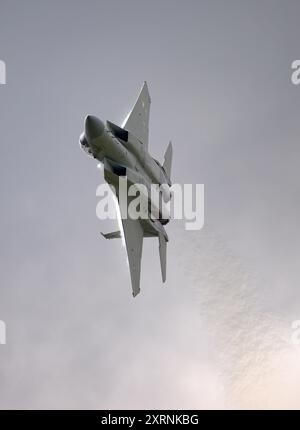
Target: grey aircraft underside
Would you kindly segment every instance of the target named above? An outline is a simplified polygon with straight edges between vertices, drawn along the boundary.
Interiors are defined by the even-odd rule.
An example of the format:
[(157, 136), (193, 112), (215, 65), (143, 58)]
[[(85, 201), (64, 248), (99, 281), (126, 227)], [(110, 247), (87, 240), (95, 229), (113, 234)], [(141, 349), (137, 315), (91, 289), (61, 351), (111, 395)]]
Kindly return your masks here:
[[(170, 179), (172, 159), (172, 145), (170, 141), (165, 154), (163, 165), (149, 155), (148, 148), (148, 131), (150, 107), (151, 102), (146, 81), (133, 108), (126, 118), (121, 127), (109, 121), (104, 124), (99, 118), (89, 115), (85, 118), (84, 131), (80, 137), (80, 145), (88, 154), (103, 163), (104, 169), (104, 178), (109, 185), (113, 186), (119, 203), (119, 177), (127, 178), (128, 185), (135, 184), (144, 184), (148, 191), (153, 183), (161, 186), (159, 193), (162, 200), (167, 203), (171, 197), (170, 187), (172, 183)], [(124, 235), (130, 271), (133, 294), (134, 298), (140, 291), (140, 277), (143, 237), (159, 237), (159, 249), (162, 277), (164, 283), (166, 279), (166, 245), (168, 238), (164, 226), (169, 220), (159, 209), (157, 217), (150, 216), (145, 219), (134, 219), (129, 216), (123, 218), (120, 204), (120, 210), (123, 232), (118, 231), (102, 235), (107, 239), (120, 238)], [(149, 190), (149, 205), (151, 205), (151, 195)], [(128, 205), (131, 199), (128, 198)]]

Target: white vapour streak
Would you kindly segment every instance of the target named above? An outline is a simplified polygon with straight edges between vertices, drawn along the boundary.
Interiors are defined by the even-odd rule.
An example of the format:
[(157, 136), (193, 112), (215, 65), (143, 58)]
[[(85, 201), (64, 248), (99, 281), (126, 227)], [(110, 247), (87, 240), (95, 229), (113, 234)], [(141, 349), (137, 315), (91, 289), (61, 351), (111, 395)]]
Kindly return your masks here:
[(247, 408), (300, 408), (300, 388), (298, 382), (300, 378), (300, 350), (293, 347), (290, 340), (291, 336), (290, 321), (286, 321), (280, 316), (267, 311), (268, 307), (263, 293), (260, 289), (260, 282), (244, 270), (240, 262), (226, 248), (221, 241), (204, 229), (199, 234), (186, 232), (182, 237), (180, 247), (186, 251), (180, 258), (181, 267), (184, 268), (186, 279), (197, 292), (199, 308), (202, 318), (215, 344), (215, 352), (219, 357), (218, 367), (222, 370), (225, 397), (228, 407)]

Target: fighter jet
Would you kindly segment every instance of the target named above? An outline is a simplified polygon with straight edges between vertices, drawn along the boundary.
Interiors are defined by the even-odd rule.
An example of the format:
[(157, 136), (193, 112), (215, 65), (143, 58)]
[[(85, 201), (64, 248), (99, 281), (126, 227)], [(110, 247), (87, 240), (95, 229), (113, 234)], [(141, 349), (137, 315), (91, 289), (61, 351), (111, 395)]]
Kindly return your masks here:
[[(95, 116), (87, 115), (85, 119), (84, 130), (79, 140), (81, 148), (88, 154), (104, 165), (104, 178), (114, 191), (120, 208), (121, 222), (121, 230), (101, 235), (107, 239), (124, 238), (127, 252), (130, 271), (133, 297), (140, 293), (140, 278), (143, 237), (158, 237), (161, 268), (162, 282), (166, 282), (166, 252), (168, 237), (164, 225), (168, 223), (170, 218), (162, 209), (162, 205), (169, 202), (172, 195), (170, 189), (171, 185), (172, 143), (170, 142), (165, 153), (163, 165), (151, 156), (148, 151), (149, 131), (149, 117), (151, 100), (149, 94), (147, 83), (145, 81), (136, 102), (121, 126), (115, 124), (109, 121), (103, 122)], [(150, 191), (151, 185), (158, 190), (160, 204), (157, 210), (157, 216), (153, 216), (151, 210), (148, 217), (132, 218), (129, 213), (124, 214), (120, 200), (120, 179), (126, 179), (128, 185), (143, 184), (149, 192), (146, 197), (148, 207), (157, 206), (157, 195), (154, 202), (153, 195)], [(128, 197), (128, 206), (133, 198)]]

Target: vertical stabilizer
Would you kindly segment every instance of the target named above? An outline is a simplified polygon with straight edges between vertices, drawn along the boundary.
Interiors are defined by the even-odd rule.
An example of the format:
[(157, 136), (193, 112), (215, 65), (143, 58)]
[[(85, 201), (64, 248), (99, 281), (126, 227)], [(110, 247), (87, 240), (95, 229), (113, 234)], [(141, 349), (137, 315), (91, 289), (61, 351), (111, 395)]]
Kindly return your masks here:
[(170, 141), (166, 151), (165, 153), (163, 167), (169, 179), (171, 178), (172, 157), (173, 152), (172, 145), (171, 141)]
[(165, 238), (163, 234), (159, 234), (159, 247), (160, 261), (161, 265), (162, 281), (165, 282), (166, 280), (166, 257), (167, 243)]

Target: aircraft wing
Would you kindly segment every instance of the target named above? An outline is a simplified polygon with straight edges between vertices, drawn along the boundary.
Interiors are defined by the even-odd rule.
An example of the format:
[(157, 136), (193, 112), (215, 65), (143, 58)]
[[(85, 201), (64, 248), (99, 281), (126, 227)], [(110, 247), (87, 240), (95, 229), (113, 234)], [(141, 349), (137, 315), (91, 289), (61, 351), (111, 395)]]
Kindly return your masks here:
[[(135, 220), (125, 215), (124, 213), (122, 217), (122, 205), (119, 205), (119, 198), (118, 181), (119, 177), (113, 173), (109, 161), (105, 159), (104, 162), (104, 176), (106, 181), (110, 184), (114, 186), (117, 197), (120, 217), (122, 224), (130, 271), (133, 294), (134, 298), (140, 291), (140, 277), (141, 265), (142, 251), (144, 232), (139, 219)], [(110, 239), (122, 237), (121, 232), (116, 232), (110, 233), (102, 235), (107, 239)]]
[(132, 285), (133, 294), (134, 298), (140, 291), (140, 283), (141, 261), (142, 256), (143, 236), (143, 230), (139, 220), (134, 220), (129, 218), (127, 219), (122, 219), (123, 230), (128, 258), (129, 265)]
[(126, 118), (121, 127), (130, 132), (136, 136), (147, 148), (148, 146), (149, 122), (150, 105), (151, 101), (149, 94), (148, 87), (146, 82), (144, 82), (143, 86), (136, 102), (133, 108)]

